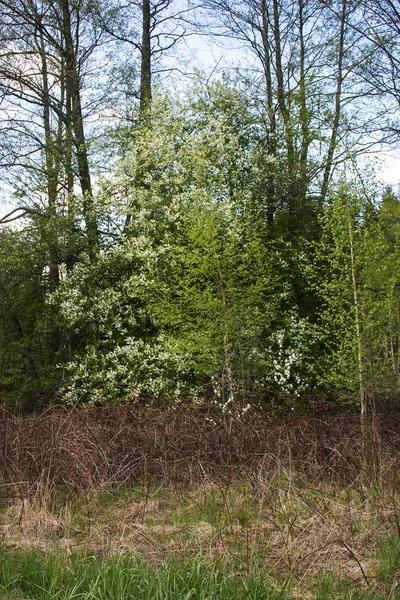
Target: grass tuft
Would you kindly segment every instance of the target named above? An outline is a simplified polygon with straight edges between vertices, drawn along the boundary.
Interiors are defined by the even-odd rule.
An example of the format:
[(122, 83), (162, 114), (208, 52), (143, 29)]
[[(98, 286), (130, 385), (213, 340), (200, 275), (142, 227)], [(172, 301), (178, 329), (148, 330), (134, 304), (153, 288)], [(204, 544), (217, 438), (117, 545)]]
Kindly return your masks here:
[(33, 552), (29, 554), (1, 550), (0, 555), (0, 593), (5, 597), (29, 598), (31, 600), (84, 600), (120, 600), (124, 598), (133, 598), (137, 600), (277, 600), (286, 598), (285, 593), (275, 589), (266, 574), (256, 573), (240, 576), (232, 568), (206, 560), (200, 556), (186, 561), (171, 559), (158, 566), (136, 560), (129, 556), (108, 558), (101, 560), (96, 557), (76, 554), (66, 557), (60, 554), (47, 555), (39, 552)]

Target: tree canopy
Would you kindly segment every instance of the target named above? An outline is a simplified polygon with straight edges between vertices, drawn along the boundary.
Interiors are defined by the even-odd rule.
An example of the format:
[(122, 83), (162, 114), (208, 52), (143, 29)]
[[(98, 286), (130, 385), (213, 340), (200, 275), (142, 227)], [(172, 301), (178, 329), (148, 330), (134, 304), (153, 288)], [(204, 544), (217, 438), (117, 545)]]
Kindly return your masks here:
[[(148, 401), (213, 401), (224, 411), (244, 412), (252, 406), (269, 407), (319, 396), (329, 401), (360, 402), (363, 410), (377, 398), (399, 393), (399, 272), (400, 199), (393, 189), (383, 187), (358, 161), (358, 155), (379, 144), (398, 144), (398, 4), (339, 1), (290, 0), (202, 1), (196, 6), (179, 2), (83, 2), (35, 0), (0, 1), (0, 90), (1, 98), (0, 171), (13, 192), (13, 203), (0, 220), (0, 401), (33, 410), (55, 402), (94, 404)], [(240, 46), (242, 63), (234, 70), (188, 76), (197, 66), (186, 57), (192, 39), (206, 38), (214, 44)]]

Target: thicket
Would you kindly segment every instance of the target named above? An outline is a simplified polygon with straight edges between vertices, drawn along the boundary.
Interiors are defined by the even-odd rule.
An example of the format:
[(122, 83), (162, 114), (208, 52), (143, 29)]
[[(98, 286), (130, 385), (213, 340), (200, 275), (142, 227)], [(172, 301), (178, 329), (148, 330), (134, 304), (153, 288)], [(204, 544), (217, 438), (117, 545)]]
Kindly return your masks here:
[[(155, 105), (146, 122), (126, 134), (124, 154), (112, 176), (102, 178), (94, 200), (99, 227), (103, 234), (101, 248), (94, 260), (83, 248), (70, 268), (61, 262), (58, 288), (50, 290), (46, 228), (63, 226), (67, 217), (75, 221), (75, 237), (80, 237), (79, 214), (60, 215), (55, 224), (34, 216), (20, 229), (2, 229), (0, 238), (1, 282), (1, 393), (3, 401), (32, 408), (53, 401), (92, 404), (162, 398), (168, 401), (213, 399), (224, 410), (245, 410), (250, 404), (267, 404), (288, 394), (293, 398), (317, 393), (327, 398), (350, 398), (397, 393), (399, 373), (399, 262), (400, 200), (389, 190), (375, 204), (356, 183), (340, 182), (322, 204), (318, 196), (306, 195), (300, 209), (294, 208), (283, 180), (279, 205), (271, 207), (264, 181), (269, 174), (279, 181), (282, 164), (269, 156), (260, 123), (246, 97), (226, 85), (216, 84), (178, 106), (165, 100)], [(66, 253), (71, 231), (67, 223), (64, 232), (58, 228), (58, 243)], [(267, 213), (273, 210), (273, 223), (268, 222)]]
[[(397, 91), (389, 66), (398, 64), (394, 41), (398, 33), (391, 3), (352, 6), (347, 0), (331, 4), (292, 1), (233, 4), (208, 1), (202, 7), (202, 17), (192, 17), (191, 7), (174, 16), (172, 3), (90, 4), (1, 2), (0, 88), (4, 102), (4, 128), (0, 140), (0, 167), (13, 190), (15, 205), (1, 220), (0, 241), (0, 402), (30, 411), (55, 403), (94, 405), (160, 401), (167, 403), (213, 401), (223, 410), (238, 414), (255, 407), (275, 406), (308, 398), (360, 403), (364, 416), (377, 400), (398, 394), (400, 314), (399, 296), (400, 198), (390, 189), (383, 190), (357, 165), (357, 152), (397, 136), (393, 118)], [(191, 31), (215, 33), (239, 39), (256, 54), (250, 69), (241, 69), (235, 77), (200, 78), (188, 91), (154, 91), (155, 59)], [(125, 48), (139, 52), (141, 78), (138, 84)], [(98, 128), (89, 124), (93, 114), (100, 118)], [(142, 37), (129, 28), (137, 21)], [(378, 73), (387, 73), (384, 89)], [(371, 34), (373, 23), (381, 37)], [(103, 66), (107, 55), (112, 69)]]
[(5, 506), (14, 501), (44, 496), (51, 500), (60, 495), (90, 490), (160, 486), (182, 489), (188, 489), (215, 484), (232, 486), (244, 480), (248, 482), (267, 481), (288, 472), (301, 482), (319, 482), (342, 489), (351, 484), (382, 486), (398, 494), (400, 483), (397, 466), (400, 454), (398, 409), (381, 414), (374, 424), (374, 435), (368, 440), (373, 461), (366, 461), (365, 438), (359, 426), (359, 416), (354, 408), (352, 415), (318, 413), (301, 417), (290, 412), (273, 418), (268, 414), (248, 414), (239, 419), (221, 414), (217, 408), (196, 410), (191, 405), (163, 411), (159, 409), (103, 408), (78, 409), (53, 408), (40, 415), (16, 416), (3, 409), (0, 413), (1, 458), (0, 479), (1, 486), (0, 503)]

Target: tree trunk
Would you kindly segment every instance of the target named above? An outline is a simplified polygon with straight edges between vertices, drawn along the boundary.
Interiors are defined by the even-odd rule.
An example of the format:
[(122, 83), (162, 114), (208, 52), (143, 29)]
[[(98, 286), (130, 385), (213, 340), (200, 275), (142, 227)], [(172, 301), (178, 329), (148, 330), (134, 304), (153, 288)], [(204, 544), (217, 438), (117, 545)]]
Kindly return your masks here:
[(89, 254), (93, 257), (98, 253), (99, 243), (96, 217), (94, 213), (92, 187), (90, 173), (86, 141), (84, 132), (80, 93), (80, 78), (72, 34), (69, 0), (62, 0), (63, 24), (63, 33), (65, 45), (65, 78), (67, 98), (70, 98), (71, 122), (71, 127), (74, 137), (76, 151), (78, 174), (83, 197), (84, 218), (86, 226), (88, 243)]
[(150, 106), (152, 96), (151, 91), (151, 43), (150, 20), (150, 0), (142, 0), (142, 33), (141, 56), (141, 76), (140, 99), (140, 113), (143, 114)]
[(276, 77), (277, 79), (277, 89), (278, 105), (283, 121), (285, 129), (285, 135), (288, 163), (289, 178), (293, 180), (295, 170), (293, 138), (290, 113), (286, 103), (282, 62), (281, 38), (279, 18), (279, 11), (278, 0), (273, 0), (274, 24), (275, 58)]
[(341, 96), (343, 80), (343, 70), (344, 44), (346, 28), (347, 0), (342, 0), (342, 7), (340, 25), (339, 43), (338, 52), (338, 60), (337, 79), (335, 97), (335, 109), (330, 142), (326, 159), (320, 196), (322, 201), (324, 201), (327, 194), (329, 181), (332, 173), (333, 159), (337, 142), (341, 113)]
[(309, 116), (307, 106), (305, 73), (305, 54), (306, 52), (304, 40), (304, 0), (299, 0), (299, 31), (300, 53), (300, 116), (302, 136), (300, 153), (299, 176), (299, 188), (300, 198), (303, 204), (305, 203), (308, 186), (308, 165), (307, 161), (308, 157), (308, 151), (310, 143), (309, 120)]
[[(276, 118), (273, 97), (273, 89), (271, 67), (271, 51), (269, 39), (269, 25), (268, 12), (266, 0), (262, 0), (261, 6), (262, 16), (262, 39), (264, 54), (264, 69), (266, 86), (267, 108), (269, 121), (268, 144), (268, 153), (275, 158), (277, 152), (276, 135)], [(268, 225), (272, 225), (274, 220), (274, 215), (276, 207), (275, 188), (275, 178), (272, 172), (267, 175), (267, 197), (268, 201), (267, 218)]]
[[(59, 175), (56, 162), (56, 154), (60, 150), (54, 147), (52, 140), (52, 136), (50, 116), (50, 99), (48, 75), (47, 57), (42, 32), (40, 35), (40, 48), (43, 92), (42, 96), (43, 108), (43, 119), (45, 135), (45, 152), (46, 178), (48, 201), (48, 208), (51, 221), (51, 228), (54, 224), (54, 219), (56, 216), (56, 207)], [(57, 244), (57, 231), (47, 232), (50, 237), (49, 242), (49, 286), (50, 292), (54, 292), (59, 284), (59, 260)]]

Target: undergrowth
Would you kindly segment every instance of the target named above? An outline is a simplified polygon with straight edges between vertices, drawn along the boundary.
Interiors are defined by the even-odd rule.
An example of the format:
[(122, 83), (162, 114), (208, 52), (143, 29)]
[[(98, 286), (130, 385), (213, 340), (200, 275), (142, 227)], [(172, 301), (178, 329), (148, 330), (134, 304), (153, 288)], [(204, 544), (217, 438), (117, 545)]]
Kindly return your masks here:
[(352, 418), (297, 418), (293, 422), (221, 421), (212, 424), (208, 416), (174, 412), (153, 417), (124, 412), (56, 412), (27, 419), (6, 415), (0, 423), (6, 437), (0, 452), (3, 468), (0, 480), (0, 515), (1, 569), (0, 598), (45, 599), (121, 599), (184, 600), (233, 599), (392, 600), (400, 597), (400, 476), (398, 468), (400, 449), (394, 424), (384, 420), (374, 433), (374, 461), (364, 459), (362, 440)]

